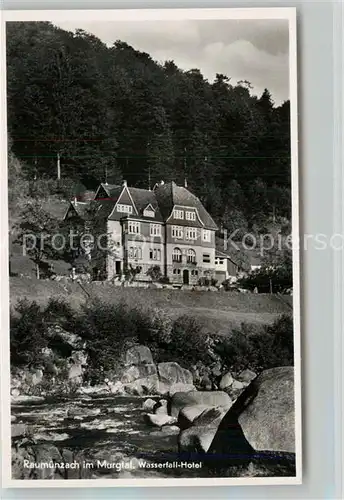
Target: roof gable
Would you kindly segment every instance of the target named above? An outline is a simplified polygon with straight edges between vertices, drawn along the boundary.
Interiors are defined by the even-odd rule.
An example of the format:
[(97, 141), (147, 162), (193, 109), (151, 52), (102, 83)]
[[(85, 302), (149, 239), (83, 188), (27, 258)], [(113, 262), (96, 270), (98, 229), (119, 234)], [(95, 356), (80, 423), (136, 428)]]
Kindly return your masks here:
[(98, 188), (95, 195), (94, 199), (102, 200), (103, 199), (109, 199), (115, 202), (116, 202), (123, 188), (122, 186), (114, 185), (113, 185), (102, 183)]
[[(161, 211), (164, 218), (166, 220), (171, 216), (174, 206), (187, 207), (196, 209), (200, 220), (204, 227), (208, 229), (217, 230), (218, 228), (214, 221), (198, 198), (187, 189), (176, 185), (174, 181), (157, 186), (154, 191)], [(192, 221), (186, 221), (191, 225), (192, 225)]]

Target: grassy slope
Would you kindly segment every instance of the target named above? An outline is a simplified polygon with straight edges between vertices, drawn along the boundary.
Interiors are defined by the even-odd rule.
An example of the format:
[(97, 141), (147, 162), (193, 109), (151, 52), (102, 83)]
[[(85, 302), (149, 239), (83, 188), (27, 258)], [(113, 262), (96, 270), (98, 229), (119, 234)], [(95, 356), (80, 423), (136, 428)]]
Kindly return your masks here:
[[(83, 286), (91, 297), (115, 304), (123, 300), (128, 303), (146, 308), (160, 308), (168, 311), (171, 316), (175, 317), (185, 314), (194, 316), (201, 320), (206, 330), (216, 333), (225, 333), (244, 322), (253, 324), (272, 323), (277, 316), (286, 312), (290, 312), (290, 307), (275, 296), (260, 294), (243, 294), (223, 292), (203, 292), (153, 289), (119, 288), (107, 283), (100, 284), (90, 283)], [(26, 297), (30, 300), (34, 300), (42, 305), (46, 304), (50, 297), (66, 299), (73, 307), (77, 308), (86, 301), (87, 296), (77, 283), (64, 284), (59, 282), (13, 277), (10, 282), (11, 300), (12, 307), (21, 298)]]

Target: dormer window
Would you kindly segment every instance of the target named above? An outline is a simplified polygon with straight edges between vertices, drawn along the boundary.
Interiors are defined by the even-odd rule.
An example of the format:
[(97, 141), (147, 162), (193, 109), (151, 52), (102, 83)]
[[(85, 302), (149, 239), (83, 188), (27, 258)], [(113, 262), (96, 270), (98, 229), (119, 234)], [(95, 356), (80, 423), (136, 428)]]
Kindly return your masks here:
[(152, 206), (150, 205), (149, 205), (144, 209), (143, 214), (143, 216), (148, 217), (154, 218), (155, 216), (155, 212)]
[(173, 218), (176, 219), (184, 219), (184, 212), (183, 210), (175, 209), (174, 208), (173, 214)]
[(196, 213), (193, 211), (187, 211), (186, 210), (185, 215), (186, 220), (192, 221), (196, 221)]
[(130, 205), (121, 204), (117, 204), (117, 212), (132, 214), (133, 210), (133, 207)]

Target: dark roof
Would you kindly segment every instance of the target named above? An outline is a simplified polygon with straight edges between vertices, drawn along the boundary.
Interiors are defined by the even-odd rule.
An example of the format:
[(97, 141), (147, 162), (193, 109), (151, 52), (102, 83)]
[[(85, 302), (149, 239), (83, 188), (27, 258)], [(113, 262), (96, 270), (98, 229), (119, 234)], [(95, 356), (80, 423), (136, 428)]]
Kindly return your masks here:
[[(219, 229), (218, 228), (211, 216), (206, 210), (198, 198), (187, 189), (185, 187), (177, 186), (174, 181), (156, 186), (154, 192), (162, 215), (165, 220), (169, 217), (175, 205), (187, 207), (191, 207), (197, 209), (200, 218), (205, 228), (215, 230)], [(200, 224), (190, 221), (186, 221), (184, 224), (196, 226)], [(180, 220), (178, 218), (178, 224), (182, 225)]]
[[(106, 192), (107, 198), (105, 199), (109, 199), (115, 202), (116, 202), (123, 189), (123, 186), (115, 185), (111, 184), (101, 183), (97, 191), (101, 188)], [(97, 199), (99, 199), (98, 196)]]
[(155, 220), (161, 221), (163, 220), (161, 214), (157, 199), (154, 191), (147, 190), (138, 188), (129, 187), (128, 189), (138, 212), (138, 215), (143, 217), (143, 213), (145, 209), (148, 205), (152, 206), (155, 212)]
[(68, 213), (71, 209), (73, 209), (76, 215), (82, 219), (86, 219), (86, 212), (90, 205), (90, 202), (79, 202), (71, 201), (67, 210), (65, 213), (64, 218), (65, 219)]
[[(134, 187), (127, 187), (129, 194), (138, 213), (130, 214), (130, 218), (142, 218), (146, 220), (162, 222), (167, 220), (170, 216), (175, 205), (185, 207), (190, 207), (196, 209), (201, 221), (177, 220), (170, 219), (169, 222), (184, 225), (198, 227), (203, 227), (214, 230), (218, 229), (214, 221), (210, 215), (205, 209), (199, 199), (184, 187), (178, 186), (173, 182), (168, 183), (156, 185), (153, 191)], [(104, 191), (104, 197), (100, 194), (96, 201), (104, 204), (101, 210), (110, 220), (120, 220), (128, 216), (122, 212), (112, 211), (123, 189), (123, 186), (105, 184), (101, 184), (97, 190)], [(143, 216), (144, 209), (150, 204), (155, 211), (155, 218)]]
[[(131, 187), (127, 187), (128, 191), (136, 209), (138, 213), (130, 214), (130, 218), (134, 218), (138, 219), (143, 218), (149, 220), (155, 220), (159, 222), (163, 221), (157, 201), (156, 197), (154, 192), (144, 189)], [(143, 216), (144, 209), (149, 205), (151, 205), (155, 211), (155, 218)], [(109, 220), (119, 220), (127, 217), (127, 214), (119, 213), (115, 211), (109, 215)], [(124, 188), (122, 186), (121, 190)], [(115, 203), (113, 203), (114, 208)]]
[(100, 218), (108, 218), (113, 210), (114, 207), (116, 202), (111, 199), (98, 199), (91, 201), (92, 205), (90, 206), (94, 207), (94, 209), (96, 216)]

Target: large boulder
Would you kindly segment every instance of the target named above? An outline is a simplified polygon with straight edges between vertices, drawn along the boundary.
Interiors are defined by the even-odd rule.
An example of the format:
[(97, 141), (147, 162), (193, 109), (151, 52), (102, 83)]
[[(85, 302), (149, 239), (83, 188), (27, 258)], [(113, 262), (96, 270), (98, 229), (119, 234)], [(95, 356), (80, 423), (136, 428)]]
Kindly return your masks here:
[(129, 394), (141, 396), (147, 394), (156, 394), (159, 382), (157, 375), (152, 375), (144, 378), (140, 378), (129, 383), (124, 385), (125, 392)]
[(148, 377), (152, 375), (156, 375), (157, 371), (155, 364), (151, 363), (146, 363), (148, 364), (133, 365), (126, 369), (122, 376), (121, 381), (123, 383), (129, 383), (134, 381), (140, 379)]
[(125, 362), (127, 366), (136, 365), (149, 364), (153, 364), (153, 359), (152, 354), (149, 348), (145, 346), (141, 345), (136, 345), (127, 350), (125, 356)]
[(227, 409), (224, 407), (215, 407), (213, 408), (206, 408), (201, 413), (193, 422), (191, 426), (181, 431), (178, 437), (178, 450), (180, 459), (199, 459), (198, 455), (203, 456), (209, 449), (219, 426), (226, 413)]
[(196, 387), (192, 384), (190, 384), (176, 383), (171, 386), (168, 392), (169, 396), (172, 397), (175, 393), (180, 392), (187, 392), (196, 391)]
[(181, 409), (178, 415), (178, 427), (182, 430), (189, 428), (193, 423), (205, 410), (209, 409), (209, 406), (199, 404), (199, 405), (195, 404), (195, 405), (186, 406)]
[(234, 457), (241, 457), (243, 462), (250, 461), (253, 456), (263, 457), (267, 454), (273, 454), (275, 461), (287, 454), (294, 454), (295, 450), (294, 384), (294, 372), (293, 367), (280, 367), (264, 371), (245, 389), (224, 417), (220, 425), (209, 450), (210, 455), (222, 456), (229, 464)]
[(215, 407), (217, 406), (226, 408), (230, 407), (232, 402), (228, 394), (222, 391), (192, 391), (188, 392), (180, 392), (173, 395), (171, 399), (171, 415), (177, 417), (181, 409), (187, 406), (198, 405), (203, 405), (209, 407)]
[(158, 364), (158, 372), (160, 381), (166, 384), (171, 386), (178, 383), (187, 384), (193, 384), (193, 378), (192, 373), (188, 370), (181, 367), (178, 363), (174, 362), (166, 362)]
[(137, 345), (127, 350), (125, 356), (125, 364), (126, 368), (122, 374), (121, 381), (124, 385), (126, 392), (133, 395), (154, 394), (158, 392), (158, 388), (159, 380), (157, 374), (157, 370), (156, 366), (153, 362), (152, 354), (148, 347), (141, 345)]

